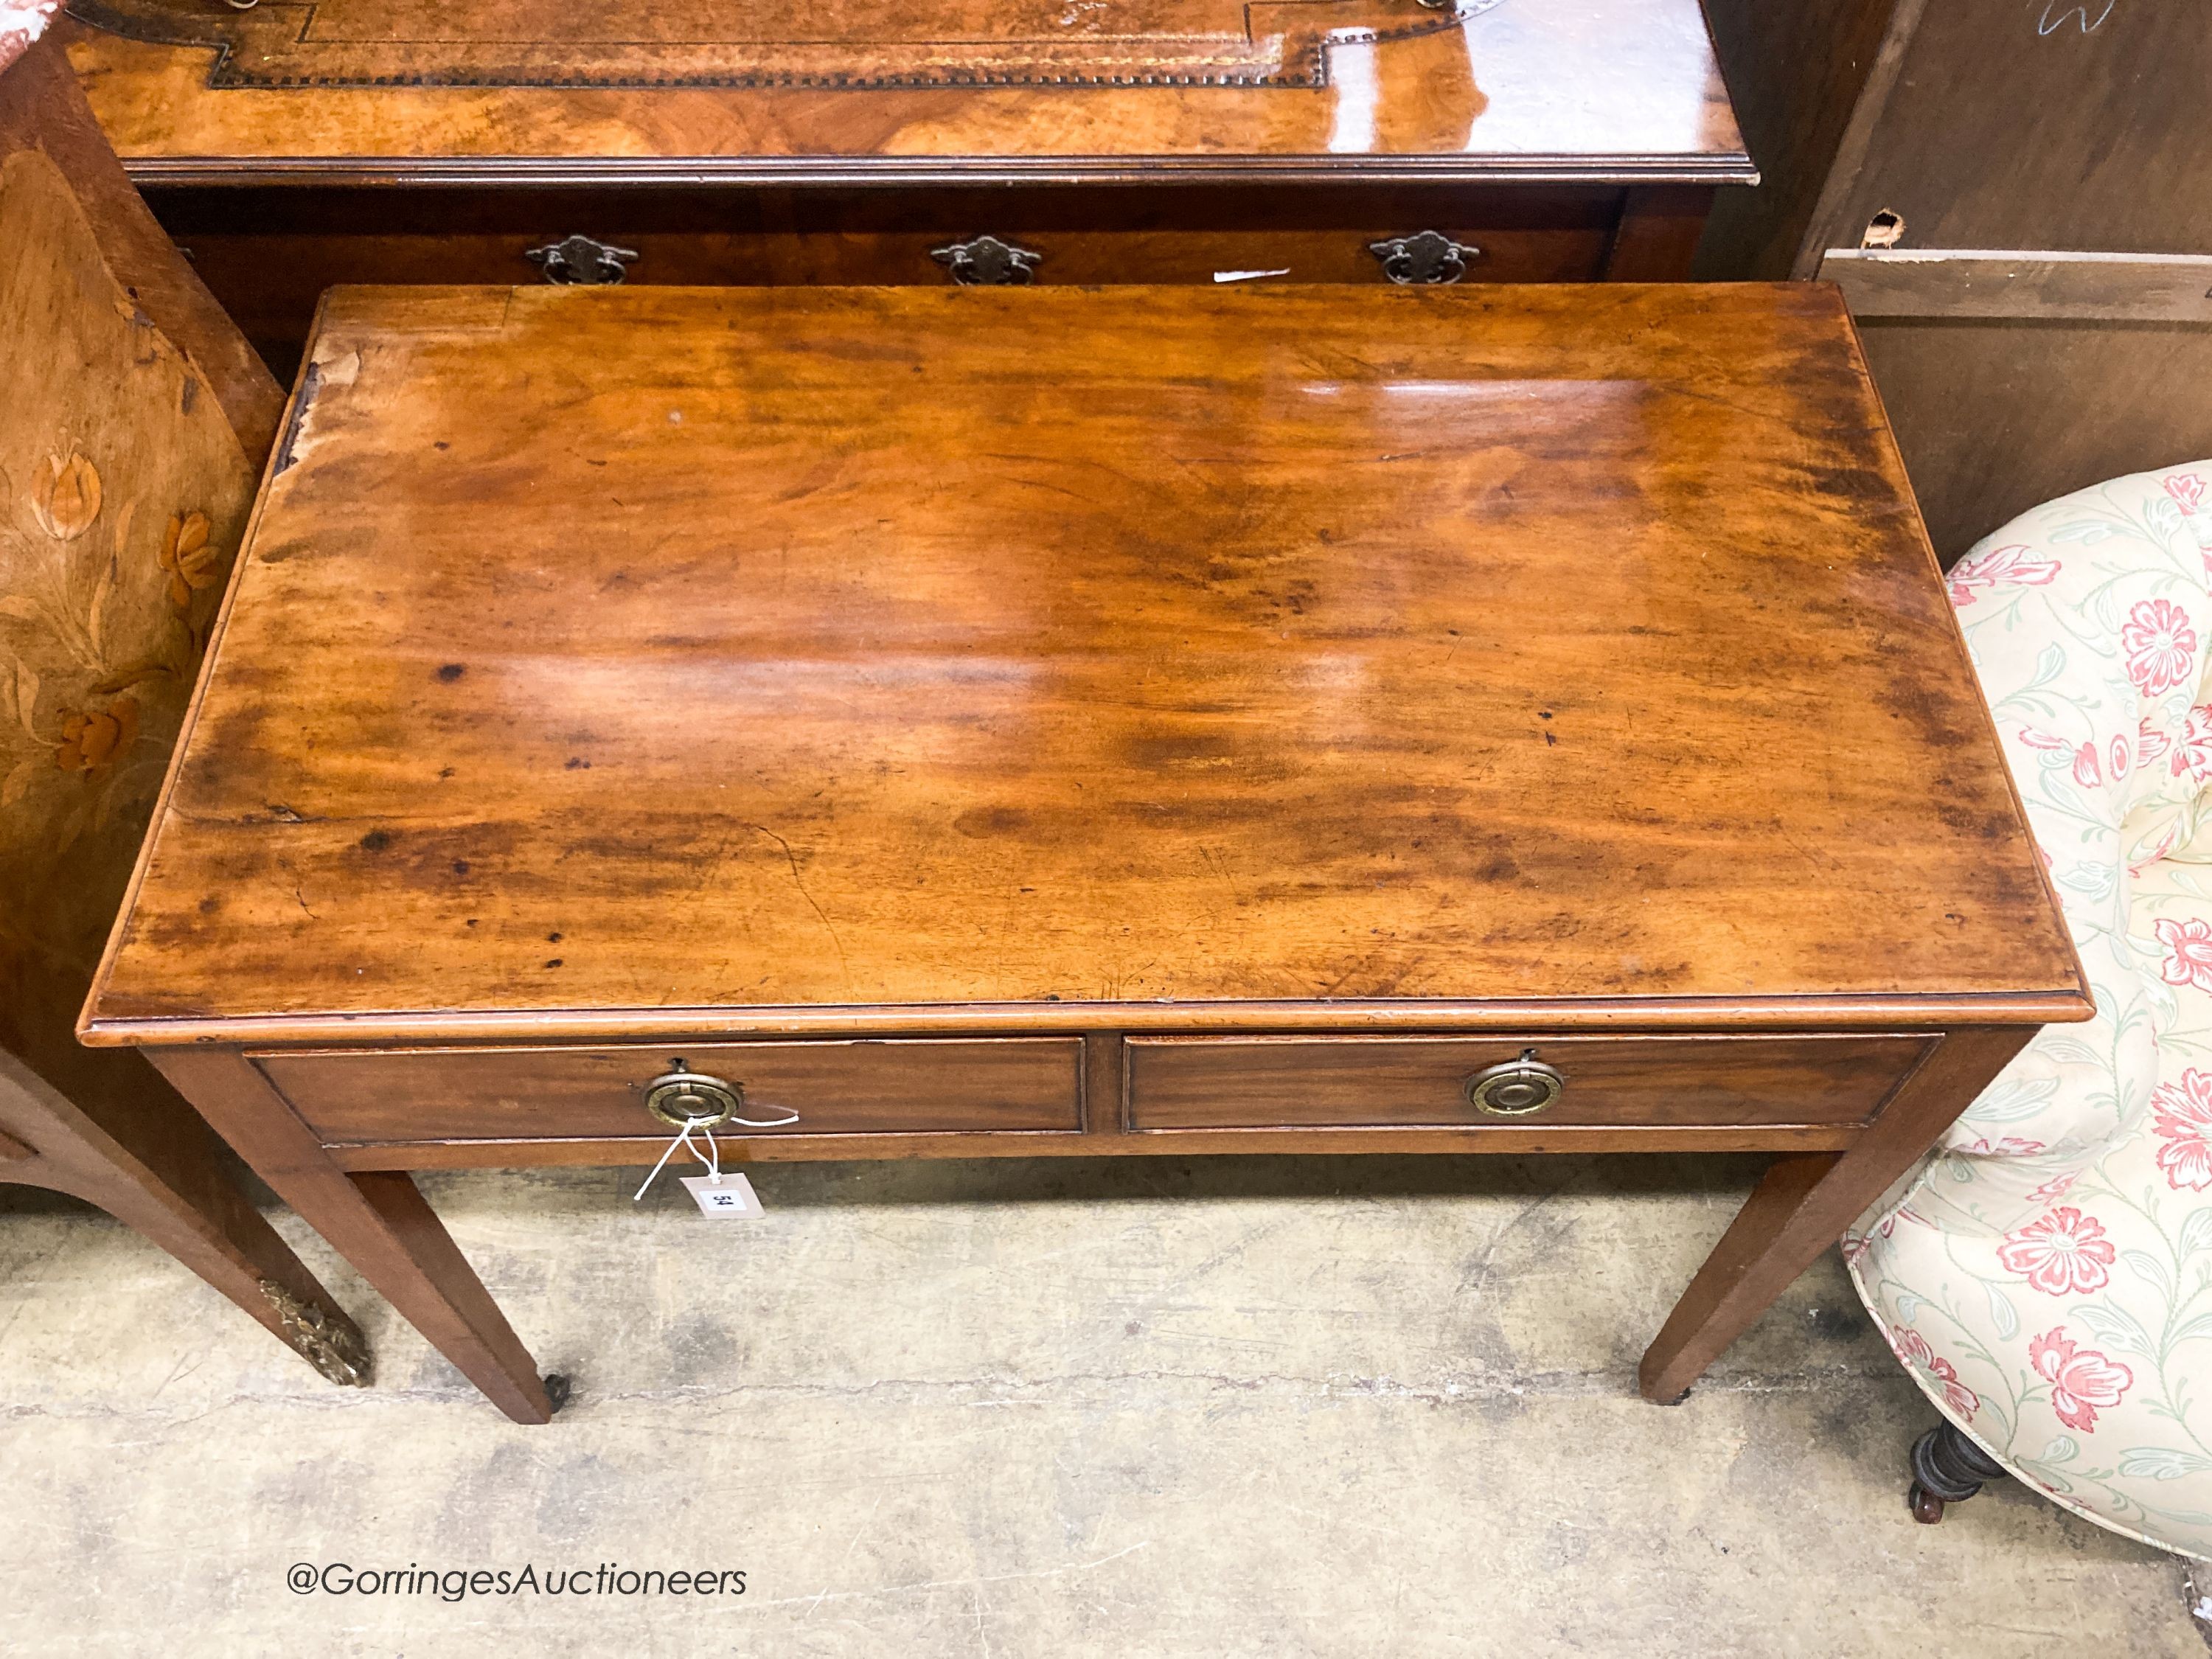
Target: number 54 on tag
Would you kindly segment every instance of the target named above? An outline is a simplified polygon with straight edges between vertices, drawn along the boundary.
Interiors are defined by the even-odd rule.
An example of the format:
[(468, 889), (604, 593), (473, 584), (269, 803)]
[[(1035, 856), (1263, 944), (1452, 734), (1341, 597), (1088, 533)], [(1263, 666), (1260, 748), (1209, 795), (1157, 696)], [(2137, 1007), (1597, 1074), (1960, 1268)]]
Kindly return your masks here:
[(738, 1219), (757, 1219), (764, 1218), (764, 1210), (747, 1177), (742, 1173), (724, 1174), (718, 1182), (711, 1176), (681, 1177), (681, 1184), (690, 1193), (702, 1212), (714, 1218)]

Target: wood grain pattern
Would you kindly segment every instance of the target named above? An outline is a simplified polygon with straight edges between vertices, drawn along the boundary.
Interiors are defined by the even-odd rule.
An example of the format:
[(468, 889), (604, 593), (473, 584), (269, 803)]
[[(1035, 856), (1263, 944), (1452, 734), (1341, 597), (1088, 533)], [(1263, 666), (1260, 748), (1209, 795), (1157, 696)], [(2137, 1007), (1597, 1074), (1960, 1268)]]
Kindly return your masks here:
[(1927, 1036), (1669, 1038), (1560, 1036), (1525, 1034), (1479, 1039), (1364, 1037), (1134, 1037), (1128, 1042), (1127, 1126), (1138, 1132), (1212, 1128), (1497, 1124), (1468, 1104), (1464, 1085), (1478, 1071), (1531, 1053), (1567, 1078), (1559, 1101), (1518, 1127), (1858, 1124), (1867, 1121), (1934, 1043)]
[[(1283, 167), (1300, 176), (1544, 177), (1620, 182), (1639, 178), (1705, 182), (1754, 177), (1736, 132), (1696, 0), (1586, 0), (1573, 8), (1496, 7), (1452, 26), (1408, 38), (1334, 43), (1308, 86), (952, 86), (902, 89), (806, 87), (579, 88), (395, 85), (350, 88), (210, 89), (216, 56), (205, 46), (149, 44), (102, 33), (78, 42), (74, 55), (104, 123), (139, 176), (234, 182), (253, 173), (338, 182), (349, 175), (459, 181), (538, 166), (538, 182), (605, 178), (695, 183), (709, 177), (941, 182), (949, 178), (1256, 175)], [(457, 65), (470, 20), (499, 15), (480, 8), (441, 9)], [(241, 27), (276, 26), (298, 9), (267, 0)], [(1353, 0), (1334, 12), (1402, 6), (1425, 27), (1431, 15), (1404, 0)], [(876, 9), (853, 37), (896, 35), (898, 20)], [(1260, 8), (1258, 20), (1296, 15), (1301, 8)], [(655, 7), (627, 7), (627, 27)]]
[(789, 1132), (727, 1127), (719, 1132), (758, 1139), (793, 1133), (836, 1135), (896, 1129), (908, 1132), (1070, 1130), (1079, 1127), (1081, 1040), (1066, 1036), (988, 1040), (686, 1045), (603, 1050), (490, 1049), (273, 1053), (253, 1056), (258, 1067), (325, 1141), (656, 1136), (665, 1144), (668, 1133), (644, 1108), (643, 1085), (684, 1060), (690, 1069), (742, 1086), (749, 1117), (771, 1121), (795, 1116)]
[(314, 382), (266, 499), (186, 750), (86, 1029), (93, 1042), (269, 1034), (269, 1018), (541, 1037), (568, 1019), (680, 1017), (705, 1034), (1000, 1009), (1103, 1024), (1206, 1021), (1216, 1004), (1322, 1002), (1325, 1021), (1406, 1017), (1409, 1002), (1852, 999), (1846, 1019), (1911, 1025), (1915, 998), (2021, 998), (2014, 1018), (2073, 1018), (2080, 985), (1842, 309), (1827, 289), (1611, 287), (1472, 290), (339, 290), (325, 316)]

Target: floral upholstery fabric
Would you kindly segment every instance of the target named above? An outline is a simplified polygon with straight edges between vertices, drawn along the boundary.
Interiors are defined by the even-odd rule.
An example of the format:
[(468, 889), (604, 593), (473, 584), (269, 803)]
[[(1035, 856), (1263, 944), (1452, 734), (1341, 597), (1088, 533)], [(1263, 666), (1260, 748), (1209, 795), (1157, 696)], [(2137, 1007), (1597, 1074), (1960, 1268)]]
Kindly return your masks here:
[(2100, 1523), (2181, 1553), (2212, 1558), (2212, 460), (2122, 478), (2035, 508), (1976, 546), (1949, 575), (1952, 596), (2027, 813), (2096, 998), (2092, 1023), (2045, 1029), (1955, 1124), (1936, 1154), (1854, 1227), (1844, 1250), (1861, 1295), (1908, 1369), (1939, 1407), (2022, 1480)]
[(28, 147), (0, 155), (0, 360), (9, 365), (0, 415), (0, 1041), (62, 1087), (89, 1065), (71, 1036), (74, 1022), (124, 891), (187, 702), (252, 495), (255, 473), (207, 381), (143, 315), (110, 271), (66, 179), (45, 152)]

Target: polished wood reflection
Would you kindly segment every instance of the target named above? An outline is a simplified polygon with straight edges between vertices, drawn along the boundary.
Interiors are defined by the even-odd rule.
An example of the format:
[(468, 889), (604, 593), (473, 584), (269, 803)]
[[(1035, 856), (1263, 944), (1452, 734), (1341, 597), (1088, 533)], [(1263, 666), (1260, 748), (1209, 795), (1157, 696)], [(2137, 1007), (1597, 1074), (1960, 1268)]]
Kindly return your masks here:
[[(1407, 0), (1345, 0), (1328, 5), (1225, 8), (1217, 0), (1160, 0), (1144, 8), (1150, 40), (1114, 52), (1113, 76), (1177, 83), (1104, 85), (1099, 40), (1060, 39), (1036, 48), (1070, 64), (1052, 83), (1042, 62), (963, 71), (985, 84), (911, 84), (963, 73), (943, 49), (901, 45), (914, 30), (879, 8), (811, 7), (800, 58), (842, 60), (850, 85), (799, 84), (837, 74), (763, 59), (776, 30), (749, 23), (744, 41), (718, 48), (681, 22), (677, 0), (625, 3), (620, 31), (598, 30), (566, 0), (517, 0), (439, 12), (439, 28), (405, 41), (400, 0), (351, 0), (307, 9), (272, 0), (237, 15), (174, 0), (79, 0), (74, 9), (90, 22), (71, 52), (116, 146), (141, 177), (233, 180), (244, 174), (495, 181), (525, 174), (569, 180), (1071, 179), (1269, 174), (1721, 182), (1753, 177), (1697, 0), (1583, 0), (1571, 8), (1498, 5), (1451, 22)], [(984, 7), (971, 51), (1000, 52), (1036, 21), (1036, 7)], [(1167, 62), (1194, 49), (1224, 61), (1212, 72)], [(938, 7), (976, 12), (976, 0), (938, 0)], [(1244, 84), (1181, 84), (1204, 73)]]
[(1257, 1000), (1342, 1009), (1417, 1000), (1957, 999), (2045, 992), (2070, 1006), (2078, 981), (1846, 319), (1829, 289), (1621, 285), (1449, 289), (343, 289), (334, 292), (139, 889), (93, 1010), (96, 1036), (168, 1020), (212, 1031), (253, 1019), (709, 1009), (709, 1027), (773, 1030), (787, 1011), (995, 1005), (1073, 1021), (1076, 1005), (1113, 1005), (1131, 1020)]

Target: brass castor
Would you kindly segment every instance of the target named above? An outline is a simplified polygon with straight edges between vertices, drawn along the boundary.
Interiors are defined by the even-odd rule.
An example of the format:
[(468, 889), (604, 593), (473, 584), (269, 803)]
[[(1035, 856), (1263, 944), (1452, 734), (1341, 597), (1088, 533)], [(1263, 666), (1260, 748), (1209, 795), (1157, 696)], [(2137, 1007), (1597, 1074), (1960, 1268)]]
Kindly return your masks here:
[(1910, 1461), (1913, 1479), (1907, 1501), (1915, 1520), (1925, 1525), (1941, 1522), (1948, 1504), (1960, 1503), (1976, 1495), (1987, 1481), (2006, 1478), (2008, 1472), (1955, 1425), (1947, 1422), (1923, 1435), (1911, 1448)]

